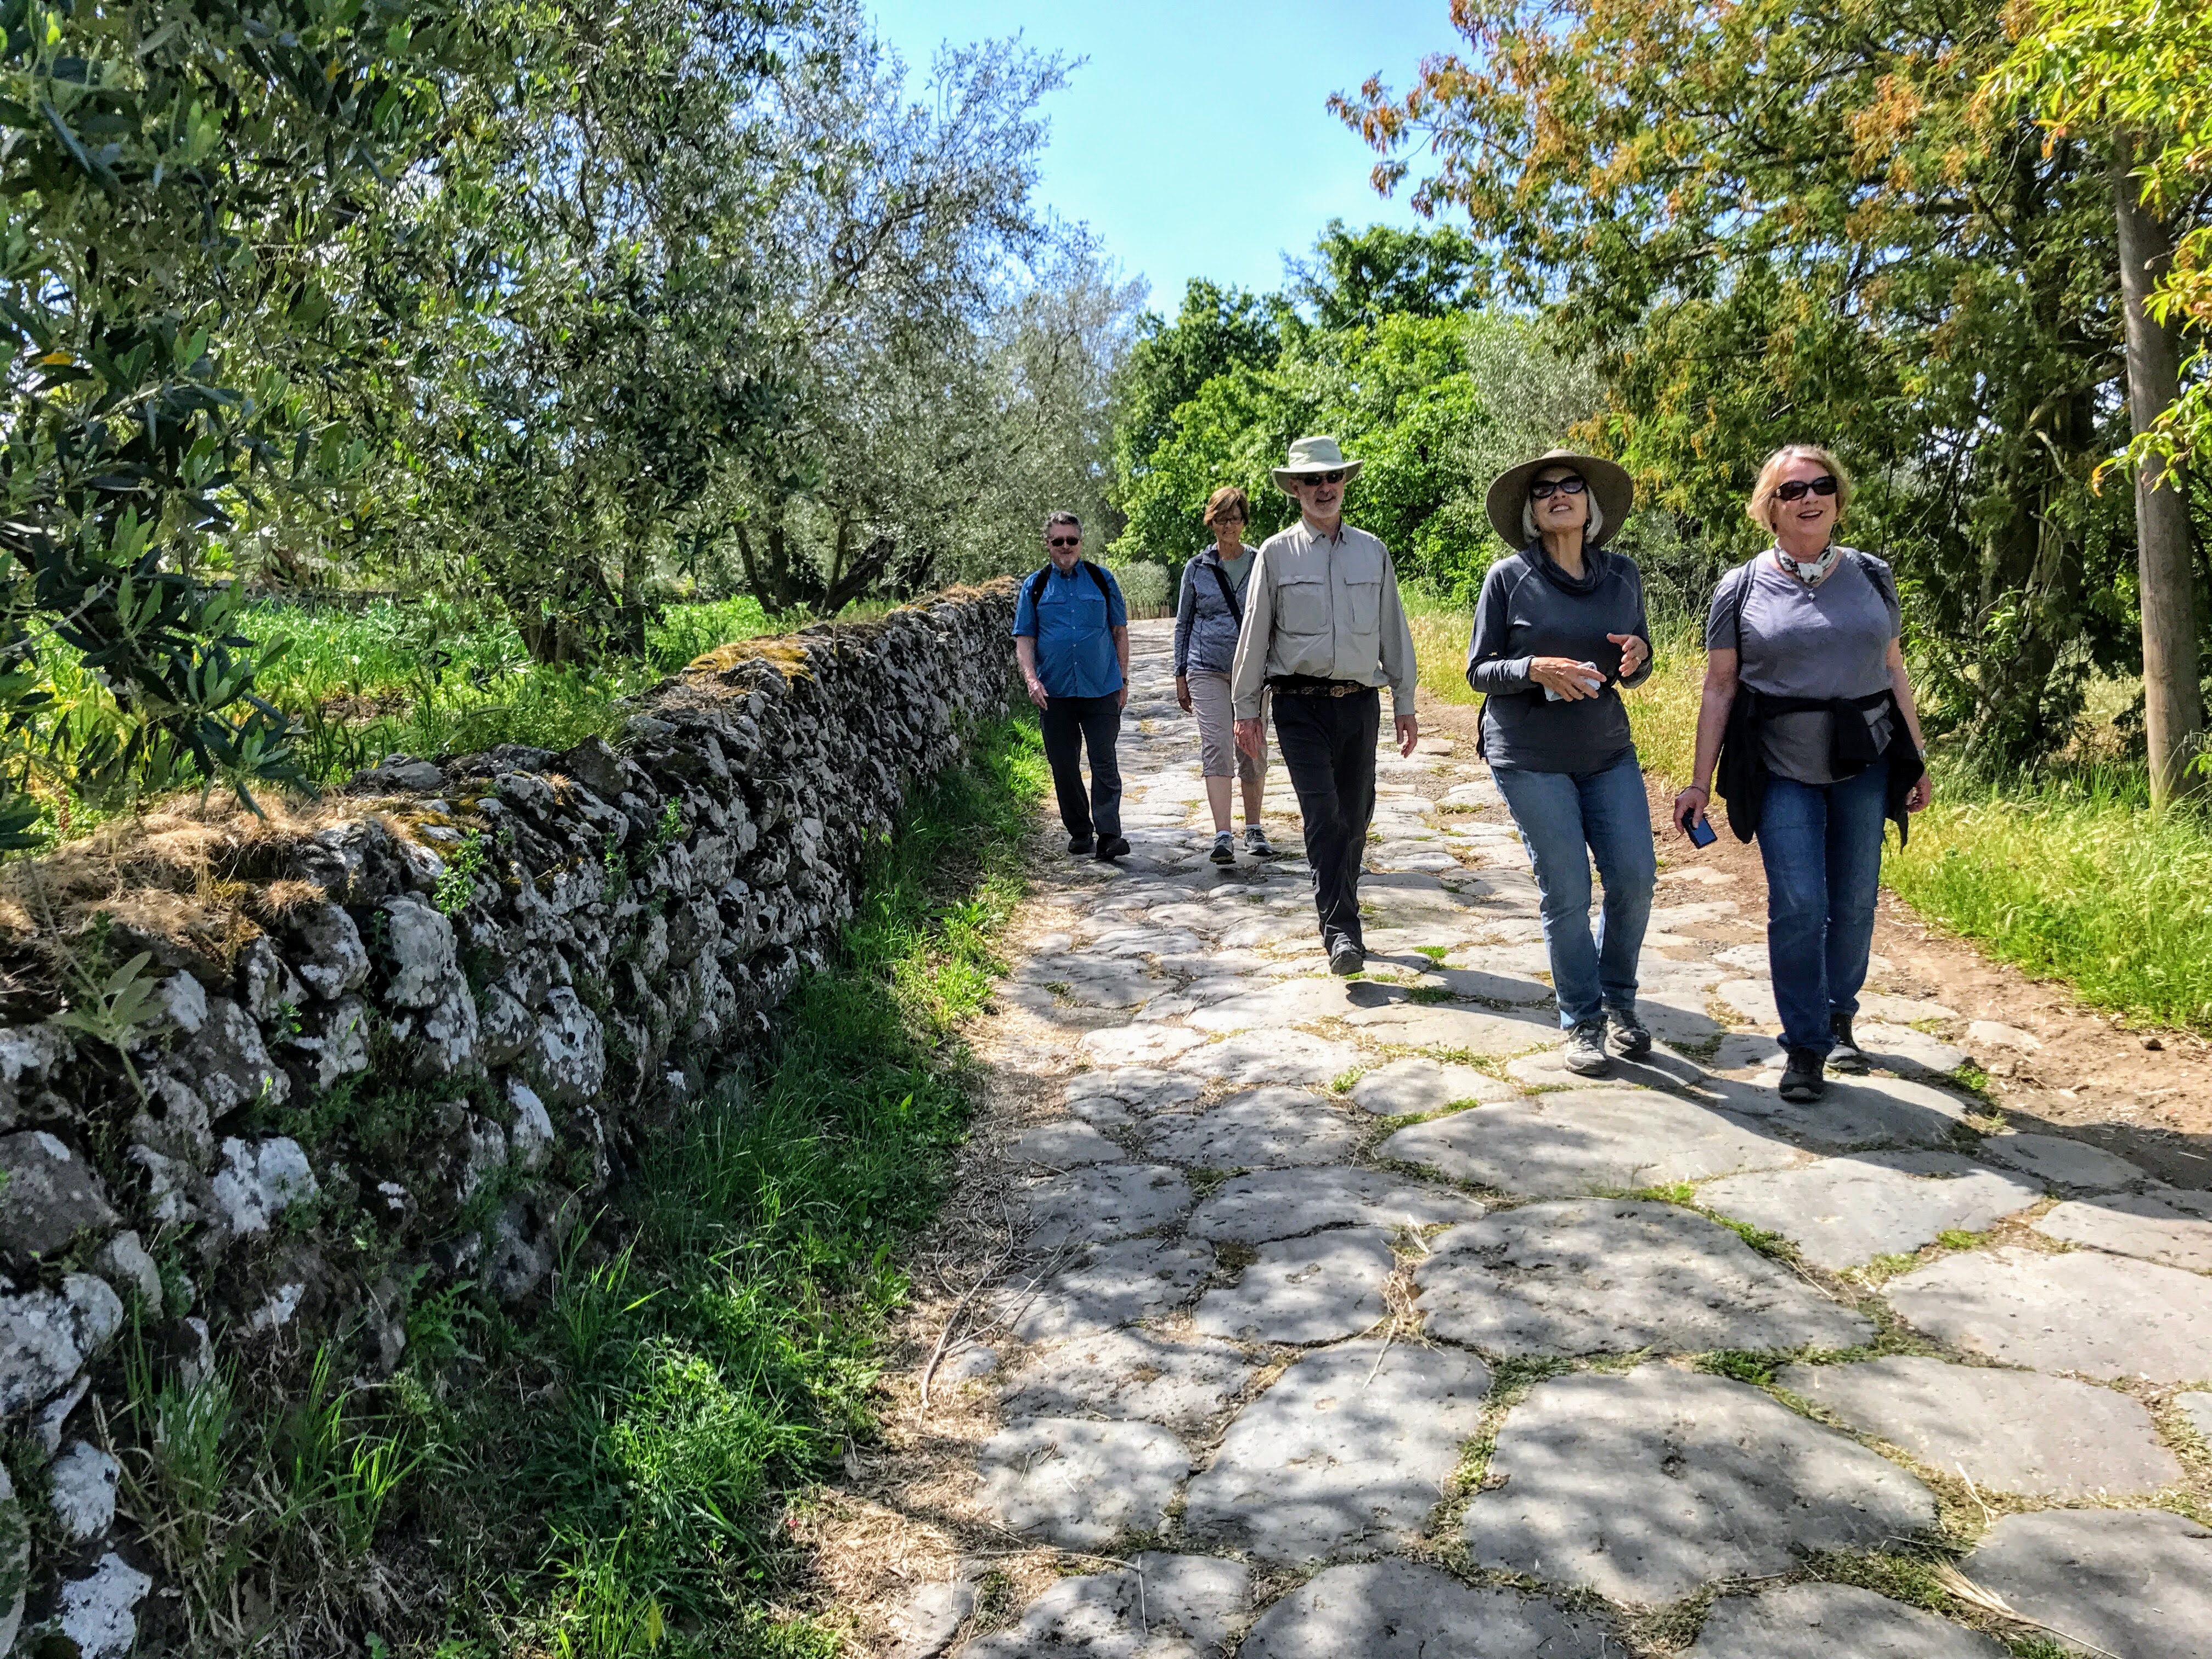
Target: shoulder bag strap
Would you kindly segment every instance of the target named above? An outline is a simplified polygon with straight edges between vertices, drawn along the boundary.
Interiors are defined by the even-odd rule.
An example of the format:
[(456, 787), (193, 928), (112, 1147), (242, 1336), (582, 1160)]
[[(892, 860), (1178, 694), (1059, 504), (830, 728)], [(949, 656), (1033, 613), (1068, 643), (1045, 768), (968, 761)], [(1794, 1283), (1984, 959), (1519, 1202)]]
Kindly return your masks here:
[(1100, 567), (1086, 560), (1083, 562), (1084, 566), (1103, 599), (1110, 605), (1112, 596), (1107, 575)]
[(1241, 630), (1243, 618), (1241, 606), (1235, 594), (1234, 589), (1220, 562), (1217, 557), (1209, 568), (1218, 585), (1225, 605), (1233, 620)]

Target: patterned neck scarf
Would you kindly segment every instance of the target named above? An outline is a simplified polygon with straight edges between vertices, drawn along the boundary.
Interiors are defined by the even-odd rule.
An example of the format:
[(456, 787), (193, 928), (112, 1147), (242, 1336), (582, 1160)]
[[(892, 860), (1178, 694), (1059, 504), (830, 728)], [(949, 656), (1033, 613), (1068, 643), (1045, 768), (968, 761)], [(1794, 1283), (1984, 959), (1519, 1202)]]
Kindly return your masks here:
[(1819, 558), (1810, 562), (1802, 562), (1792, 557), (1778, 544), (1772, 550), (1776, 561), (1783, 570), (1809, 586), (1818, 585), (1835, 568), (1844, 549), (1832, 541)]

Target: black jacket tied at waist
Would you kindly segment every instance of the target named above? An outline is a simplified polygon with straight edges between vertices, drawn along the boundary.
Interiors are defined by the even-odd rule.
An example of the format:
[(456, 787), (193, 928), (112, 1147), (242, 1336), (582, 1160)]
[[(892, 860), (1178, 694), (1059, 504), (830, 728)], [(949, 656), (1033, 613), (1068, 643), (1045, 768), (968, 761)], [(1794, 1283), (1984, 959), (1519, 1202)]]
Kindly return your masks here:
[[(1759, 828), (1769, 776), (1759, 727), (1769, 716), (1824, 710), (1832, 715), (1831, 774), (1839, 780), (1856, 775), (1887, 755), (1891, 760), (1886, 781), (1884, 816), (1897, 823), (1902, 847), (1910, 835), (1906, 799), (1925, 772), (1924, 759), (1913, 743), (1892, 687), (1860, 698), (1832, 700), (1773, 696), (1739, 684), (1724, 732), (1715, 778), (1717, 792), (1727, 801), (1729, 825), (1740, 841), (1750, 842)], [(1866, 714), (1886, 705), (1890, 714), (1888, 742), (1879, 744)]]

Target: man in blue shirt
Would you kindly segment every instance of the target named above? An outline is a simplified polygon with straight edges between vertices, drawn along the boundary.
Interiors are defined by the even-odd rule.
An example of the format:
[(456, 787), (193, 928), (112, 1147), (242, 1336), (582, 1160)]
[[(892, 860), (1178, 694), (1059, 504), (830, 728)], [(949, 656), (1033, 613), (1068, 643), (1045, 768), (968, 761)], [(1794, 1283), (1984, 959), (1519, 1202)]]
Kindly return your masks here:
[[(1121, 833), (1120, 806), (1121, 786), (1115, 752), (1121, 708), (1127, 704), (1130, 646), (1125, 602), (1112, 574), (1082, 559), (1082, 528), (1074, 514), (1060, 512), (1049, 515), (1044, 530), (1050, 564), (1023, 583), (1012, 632), (1028, 694), (1041, 712), (1042, 739), (1072, 854), (1091, 855), (1103, 861), (1128, 854), (1129, 844)], [(1087, 747), (1092, 772), (1087, 800), (1081, 767), (1082, 750)]]

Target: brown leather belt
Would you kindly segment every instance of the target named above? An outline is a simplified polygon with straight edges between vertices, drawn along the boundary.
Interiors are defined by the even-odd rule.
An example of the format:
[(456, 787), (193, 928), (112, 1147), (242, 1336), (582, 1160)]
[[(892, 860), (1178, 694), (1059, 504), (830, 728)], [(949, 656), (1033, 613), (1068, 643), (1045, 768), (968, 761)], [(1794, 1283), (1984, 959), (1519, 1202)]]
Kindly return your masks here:
[(1299, 676), (1271, 677), (1266, 684), (1278, 696), (1325, 696), (1337, 698), (1372, 691), (1377, 689), (1359, 683), (1330, 680)]

